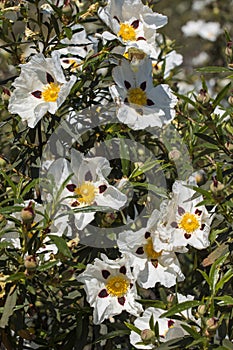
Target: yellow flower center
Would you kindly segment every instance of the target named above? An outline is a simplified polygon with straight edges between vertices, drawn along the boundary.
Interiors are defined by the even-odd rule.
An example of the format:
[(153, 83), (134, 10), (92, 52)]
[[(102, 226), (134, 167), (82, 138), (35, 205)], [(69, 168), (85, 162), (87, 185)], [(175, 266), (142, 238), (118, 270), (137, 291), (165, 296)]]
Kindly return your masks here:
[(128, 102), (133, 104), (142, 105), (146, 105), (147, 103), (147, 97), (145, 91), (144, 91), (140, 88), (130, 88), (128, 92)]
[(124, 42), (125, 41), (135, 41), (136, 39), (136, 33), (134, 28), (130, 25), (126, 23), (121, 23), (120, 25), (120, 29), (118, 33), (118, 36), (122, 38)]
[(112, 276), (108, 278), (106, 286), (107, 292), (112, 296), (121, 297), (125, 295), (126, 294), (130, 284), (129, 280), (123, 275), (119, 275), (115, 276)]
[(200, 224), (198, 220), (196, 215), (188, 212), (184, 214), (183, 214), (178, 224), (179, 228), (183, 229), (184, 230), (188, 233), (191, 233), (198, 229), (200, 226)]
[(150, 236), (147, 240), (147, 242), (144, 247), (144, 251), (146, 254), (148, 258), (148, 259), (152, 260), (156, 260), (161, 256), (162, 252), (163, 251), (157, 252), (155, 251), (153, 247), (153, 242), (151, 237)]
[(93, 204), (96, 194), (96, 189), (94, 185), (89, 181), (85, 181), (87, 182), (83, 182), (79, 187), (76, 187), (74, 191), (75, 193), (78, 197), (78, 201), (81, 203), (89, 205)]
[(43, 91), (42, 94), (43, 99), (47, 102), (55, 102), (57, 100), (59, 92), (60, 92), (60, 85), (56, 83), (51, 82), (45, 86)]

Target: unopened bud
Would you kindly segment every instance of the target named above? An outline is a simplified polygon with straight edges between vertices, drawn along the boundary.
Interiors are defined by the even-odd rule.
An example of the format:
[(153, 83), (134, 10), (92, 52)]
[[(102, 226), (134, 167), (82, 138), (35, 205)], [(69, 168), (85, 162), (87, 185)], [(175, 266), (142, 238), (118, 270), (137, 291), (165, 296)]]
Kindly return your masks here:
[(206, 322), (207, 330), (210, 331), (214, 331), (219, 327), (218, 318), (213, 317), (209, 319)]
[(225, 50), (225, 54), (226, 56), (231, 58), (232, 56), (233, 51), (232, 53), (232, 48), (233, 44), (231, 40), (230, 42), (228, 42), (226, 47)]
[(21, 213), (21, 217), (22, 219), (24, 224), (29, 224), (33, 222), (35, 215), (34, 209), (33, 207), (33, 203), (34, 202), (30, 201), (28, 206), (22, 209)]
[(228, 97), (228, 102), (232, 107), (233, 105), (233, 96), (232, 95)]
[(202, 88), (199, 92), (199, 93), (196, 98), (198, 102), (199, 102), (205, 105), (206, 104), (209, 102), (210, 98), (210, 97), (207, 91), (203, 89)]
[(181, 155), (181, 152), (179, 150), (175, 149), (171, 150), (168, 154), (168, 156), (171, 161), (175, 161), (179, 159)]
[(155, 333), (150, 329), (146, 329), (142, 330), (140, 335), (142, 340), (145, 345), (149, 344), (153, 344), (155, 341)]
[(197, 312), (199, 316), (203, 316), (205, 314), (206, 310), (206, 306), (204, 305), (199, 305), (197, 311)]
[(5, 159), (4, 158), (0, 156), (0, 168), (4, 168), (5, 167), (7, 163)]
[(30, 271), (33, 270), (35, 270), (37, 268), (38, 264), (36, 257), (34, 255), (30, 255), (26, 257), (24, 263), (25, 268)]
[(106, 213), (103, 218), (102, 220), (102, 224), (106, 225), (110, 225), (116, 220), (117, 216), (117, 214), (115, 213)]
[(213, 181), (210, 186), (210, 189), (213, 194), (213, 195), (217, 196), (222, 194), (222, 192), (224, 189), (225, 188), (224, 184), (219, 181), (218, 181), (214, 176)]

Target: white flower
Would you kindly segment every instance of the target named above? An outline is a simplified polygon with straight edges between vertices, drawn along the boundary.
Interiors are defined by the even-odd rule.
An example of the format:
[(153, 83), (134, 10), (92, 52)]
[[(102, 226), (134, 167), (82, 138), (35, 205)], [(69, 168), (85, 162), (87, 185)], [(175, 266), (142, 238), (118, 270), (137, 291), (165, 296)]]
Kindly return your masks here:
[(155, 87), (153, 86), (152, 73), (152, 67), (151, 60), (145, 58), (143, 63), (138, 66), (138, 70), (132, 70), (132, 67), (129, 61), (125, 60), (122, 61), (121, 65), (114, 68), (112, 74), (116, 85), (110, 87), (110, 92), (114, 100), (120, 104), (117, 116), (120, 121), (126, 124), (135, 130), (143, 129), (149, 126), (153, 127), (156, 126), (160, 127), (169, 122), (175, 117), (175, 110), (174, 108), (177, 102), (177, 98), (173, 94), (168, 85), (162, 84)]
[(107, 6), (99, 9), (98, 13), (99, 17), (103, 20), (112, 31), (114, 35), (108, 32), (103, 32), (102, 37), (107, 40), (113, 40), (117, 38), (124, 44), (134, 46), (141, 48), (140, 43), (143, 43), (145, 52), (149, 54), (154, 50), (156, 33), (157, 29), (163, 27), (167, 22), (167, 17), (152, 11), (149, 7), (144, 5), (140, 0), (109, 0)]
[(198, 206), (196, 205), (203, 200), (202, 196), (191, 200), (191, 198), (196, 192), (192, 189), (185, 186), (192, 184), (182, 181), (175, 181), (172, 191), (173, 195), (171, 200), (162, 202), (160, 210), (160, 218), (157, 224), (157, 231), (159, 232), (159, 236), (154, 241), (155, 246), (160, 244), (161, 249), (169, 249), (177, 251), (180, 247), (184, 247), (188, 245), (192, 246), (198, 249), (203, 249), (209, 246), (209, 241), (208, 237), (210, 232), (210, 227), (213, 215), (208, 212), (204, 205)]
[(216, 41), (217, 37), (222, 33), (222, 29), (220, 28), (220, 24), (217, 22), (206, 22), (203, 20), (200, 20), (196, 21), (189, 21), (181, 28), (185, 36), (189, 37), (196, 36), (198, 35), (204, 39), (211, 41)]
[(100, 324), (106, 319), (119, 314), (124, 310), (137, 317), (142, 310), (143, 310), (141, 305), (134, 300), (139, 298), (136, 291), (135, 280), (134, 274), (131, 270), (127, 257), (115, 260), (108, 259), (106, 255), (102, 254), (101, 256), (102, 260), (97, 258), (94, 260), (94, 264), (88, 264), (85, 271), (76, 278), (85, 284), (84, 288), (87, 295), (87, 300), (94, 309), (93, 314), (93, 320), (94, 324)]
[(162, 69), (162, 65), (164, 64), (164, 73), (163, 71), (164, 79), (165, 79), (169, 76), (170, 72), (176, 67), (182, 64), (183, 60), (183, 56), (180, 54), (179, 54), (174, 50), (172, 50), (172, 51), (165, 55), (163, 59), (162, 57), (162, 61), (158, 62), (158, 61), (153, 59), (153, 56), (152, 59), (153, 72), (156, 73)]
[[(166, 311), (158, 308), (148, 307), (144, 312), (142, 316), (137, 318), (134, 322), (134, 324), (137, 328), (141, 330), (141, 335), (133, 331), (131, 332), (130, 337), (130, 342), (135, 348), (140, 349), (155, 349), (156, 340), (155, 335), (153, 337), (153, 332), (148, 332), (150, 329), (150, 320), (153, 315), (154, 323), (158, 322), (159, 332), (159, 337), (160, 335), (159, 341), (162, 342), (181, 337), (185, 336), (185, 332), (181, 326), (181, 322), (175, 319), (163, 318), (159, 317)], [(145, 337), (146, 333), (151, 334), (151, 338)], [(144, 339), (144, 344), (142, 343)]]
[(29, 127), (33, 128), (44, 115), (48, 112), (54, 115), (57, 110), (64, 102), (76, 80), (76, 77), (71, 76), (69, 81), (67, 81), (63, 73), (58, 53), (54, 53), (52, 58), (45, 58), (42, 54), (34, 55), (28, 63), (20, 65), (21, 69), (21, 73), (12, 85), (16, 88), (11, 95), (9, 102), (9, 112), (19, 114), (22, 119), (27, 121)]
[(117, 242), (120, 252), (128, 255), (132, 260), (132, 266), (140, 271), (137, 278), (137, 282), (144, 288), (153, 288), (158, 282), (167, 287), (175, 285), (177, 280), (180, 281), (184, 280), (184, 275), (182, 274), (178, 260), (174, 252), (162, 250), (158, 246), (155, 252), (153, 245), (153, 240), (154, 234), (150, 227), (145, 227), (136, 232), (130, 231), (125, 231), (120, 234)]
[[(86, 158), (79, 152), (73, 149), (71, 151), (71, 162), (61, 158), (53, 162), (49, 169), (48, 174), (51, 174), (54, 178), (56, 186), (55, 190), (56, 192), (71, 174), (72, 176), (62, 193), (63, 200), (62, 203), (72, 209), (78, 208), (82, 208), (95, 205), (109, 207), (118, 211), (126, 202), (128, 198), (116, 188), (110, 185), (106, 179), (111, 170), (108, 160), (102, 157)], [(95, 211), (90, 212), (81, 212), (75, 213), (75, 223), (78, 229), (82, 230), (86, 226), (94, 219)]]

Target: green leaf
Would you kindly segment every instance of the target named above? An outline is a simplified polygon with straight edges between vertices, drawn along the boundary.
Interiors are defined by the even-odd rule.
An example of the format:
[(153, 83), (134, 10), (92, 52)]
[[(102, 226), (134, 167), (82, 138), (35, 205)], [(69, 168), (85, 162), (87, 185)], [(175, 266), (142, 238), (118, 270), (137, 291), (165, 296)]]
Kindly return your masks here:
[(14, 285), (7, 296), (2, 316), (0, 320), (0, 328), (6, 328), (4, 327), (8, 324), (9, 318), (13, 313), (15, 305), (16, 305), (17, 297), (17, 290)]
[(198, 132), (194, 133), (195, 135), (204, 140), (212, 144), (217, 145), (218, 145), (217, 141), (208, 135), (201, 133)]
[(223, 295), (225, 296), (216, 297), (213, 299), (221, 301), (218, 303), (221, 305), (233, 305), (233, 297), (232, 297), (228, 295)]
[(199, 269), (196, 270), (201, 273), (203, 277), (207, 282), (210, 287), (211, 283), (211, 282), (209, 277), (206, 272)]
[(130, 331), (126, 330), (116, 330), (118, 331), (113, 331), (104, 335), (100, 337), (94, 342), (92, 343), (95, 344), (101, 342), (102, 340), (109, 339), (122, 336), (129, 335), (130, 333)]
[(138, 334), (141, 335), (141, 330), (132, 324), (125, 322), (123, 323), (132, 331), (133, 331)]
[(58, 261), (56, 260), (52, 261), (51, 261), (41, 265), (36, 269), (40, 272), (45, 271), (51, 268), (56, 265), (57, 265)]
[(199, 72), (212, 73), (220, 73), (227, 72), (231, 71), (227, 68), (218, 66), (208, 66), (206, 67), (198, 68), (195, 70)]
[(231, 87), (231, 82), (227, 84), (218, 94), (213, 102), (213, 108), (216, 108), (224, 97), (227, 95), (230, 85)]
[(14, 274), (13, 274), (6, 279), (6, 282), (11, 282), (15, 281), (24, 280), (26, 279), (26, 277), (24, 273), (25, 272), (19, 272)]
[(223, 287), (225, 283), (229, 281), (233, 276), (233, 269), (229, 269), (231, 270), (228, 270), (216, 285), (216, 289), (215, 287), (216, 292)]
[(188, 333), (195, 339), (197, 339), (201, 336), (200, 335), (197, 331), (186, 324), (181, 324), (182, 328)]
[(66, 240), (61, 237), (60, 237), (53, 235), (48, 235), (49, 238), (54, 242), (57, 247), (59, 252), (66, 257), (71, 258), (72, 258), (72, 255), (70, 250), (68, 246), (67, 245)]
[(167, 317), (169, 317), (186, 310), (203, 304), (201, 301), (195, 300), (191, 300), (193, 301), (187, 301), (180, 303), (177, 305), (175, 305), (172, 307), (166, 312), (161, 315), (160, 318)]

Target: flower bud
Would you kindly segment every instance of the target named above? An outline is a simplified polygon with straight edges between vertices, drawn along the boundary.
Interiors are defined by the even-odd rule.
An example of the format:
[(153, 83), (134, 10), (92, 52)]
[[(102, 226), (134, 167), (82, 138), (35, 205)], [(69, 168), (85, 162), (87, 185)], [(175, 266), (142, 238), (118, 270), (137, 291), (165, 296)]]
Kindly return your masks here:
[(228, 42), (226, 47), (225, 50), (225, 55), (228, 57), (232, 58), (232, 52), (233, 54), (232, 48), (233, 44), (231, 40), (230, 42)]
[(117, 218), (117, 214), (115, 213), (106, 213), (103, 218), (102, 220), (102, 224), (104, 225), (108, 225), (107, 226), (112, 224)]
[(171, 150), (168, 154), (169, 160), (174, 161), (178, 160), (180, 158), (181, 154), (181, 152), (179, 150), (175, 149)]
[(206, 306), (204, 305), (199, 305), (197, 310), (197, 314), (200, 316), (203, 316), (205, 314), (206, 310)]
[(232, 107), (233, 105), (233, 96), (232, 95), (228, 97), (228, 102)]
[(31, 224), (33, 222), (35, 215), (34, 209), (33, 207), (33, 203), (34, 202), (30, 201), (28, 206), (22, 209), (21, 213), (21, 217), (23, 221), (24, 224)]
[(36, 257), (34, 255), (30, 255), (26, 257), (24, 263), (25, 268), (30, 271), (33, 270), (35, 270), (37, 268), (38, 264)]
[(212, 193), (214, 198), (219, 201), (222, 201), (220, 200), (224, 199), (224, 195), (223, 191), (225, 187), (221, 182), (217, 181), (217, 180), (214, 176), (213, 181), (210, 186), (210, 189)]
[(4, 168), (5, 167), (7, 163), (5, 159), (4, 158), (0, 156), (0, 168)]
[(214, 331), (219, 327), (218, 318), (213, 317), (209, 319), (206, 322), (207, 330), (210, 331)]
[(155, 341), (155, 333), (150, 329), (144, 329), (143, 331), (142, 329), (140, 336), (141, 334), (141, 338), (145, 345), (149, 344), (153, 344)]
[(199, 92), (199, 93), (196, 98), (198, 102), (203, 104), (204, 105), (208, 103), (210, 99), (210, 97), (207, 91), (203, 89), (202, 88)]

